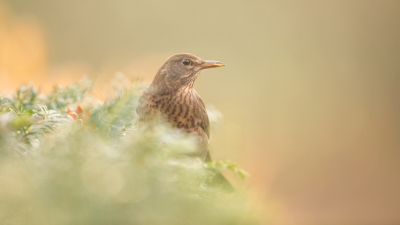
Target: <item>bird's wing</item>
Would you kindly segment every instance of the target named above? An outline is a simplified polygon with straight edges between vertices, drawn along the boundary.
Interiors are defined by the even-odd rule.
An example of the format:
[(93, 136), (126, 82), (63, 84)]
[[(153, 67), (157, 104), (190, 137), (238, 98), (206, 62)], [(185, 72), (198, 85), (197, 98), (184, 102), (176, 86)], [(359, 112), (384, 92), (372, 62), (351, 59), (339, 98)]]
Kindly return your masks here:
[(139, 121), (140, 123), (145, 122), (149, 120), (149, 116), (151, 109), (149, 109), (149, 102), (151, 98), (151, 94), (149, 94), (146, 90), (141, 96), (138, 101), (138, 105), (136, 109), (136, 111), (139, 117)]
[(209, 119), (207, 113), (206, 108), (203, 102), (198, 94), (194, 91), (194, 93), (196, 97), (195, 99), (197, 100), (199, 104), (198, 104), (200, 108), (199, 109), (200, 121), (200, 125), (201, 127), (207, 135), (208, 138), (210, 138), (210, 128)]

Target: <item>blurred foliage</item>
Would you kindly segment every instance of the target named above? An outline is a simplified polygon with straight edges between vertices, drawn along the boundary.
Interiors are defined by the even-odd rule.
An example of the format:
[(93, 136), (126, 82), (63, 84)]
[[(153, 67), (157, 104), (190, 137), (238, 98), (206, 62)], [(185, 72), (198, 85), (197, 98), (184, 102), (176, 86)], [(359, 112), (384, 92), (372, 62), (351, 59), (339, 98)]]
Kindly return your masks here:
[(49, 94), (45, 95), (38, 92), (33, 85), (19, 88), (14, 95), (0, 96), (0, 224), (171, 224), (257, 224), (257, 220), (249, 214), (249, 209), (242, 194), (238, 193), (227, 193), (223, 190), (207, 185), (206, 180), (220, 168), (227, 168), (242, 176), (246, 173), (235, 164), (228, 161), (204, 163), (198, 159), (185, 156), (186, 152), (195, 149), (194, 142), (184, 134), (162, 123), (140, 128), (136, 126), (137, 117), (135, 108), (138, 95), (136, 86), (132, 85), (117, 93), (117, 97), (102, 103), (87, 94), (92, 84), (85, 80), (66, 87), (57, 87)]

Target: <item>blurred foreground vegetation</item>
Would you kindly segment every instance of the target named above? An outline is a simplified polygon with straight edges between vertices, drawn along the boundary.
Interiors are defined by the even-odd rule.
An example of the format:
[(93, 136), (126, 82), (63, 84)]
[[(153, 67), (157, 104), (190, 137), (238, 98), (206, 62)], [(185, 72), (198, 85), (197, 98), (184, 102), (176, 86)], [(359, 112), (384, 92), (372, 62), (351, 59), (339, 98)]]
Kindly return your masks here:
[(32, 86), (21, 87), (13, 94), (0, 96), (0, 224), (172, 224), (257, 224), (256, 219), (246, 203), (242, 193), (227, 193), (223, 190), (207, 185), (207, 180), (212, 177), (216, 169), (230, 169), (239, 176), (244, 176), (244, 172), (234, 164), (224, 161), (205, 164), (199, 160), (184, 156), (186, 151), (192, 151), (195, 146), (190, 138), (164, 124), (157, 124), (150, 127), (137, 127), (137, 117), (135, 107), (138, 96), (138, 89), (134, 84), (117, 90), (116, 97), (103, 103), (89, 95), (92, 81), (84, 80), (66, 87), (57, 87), (49, 94), (41, 94)]

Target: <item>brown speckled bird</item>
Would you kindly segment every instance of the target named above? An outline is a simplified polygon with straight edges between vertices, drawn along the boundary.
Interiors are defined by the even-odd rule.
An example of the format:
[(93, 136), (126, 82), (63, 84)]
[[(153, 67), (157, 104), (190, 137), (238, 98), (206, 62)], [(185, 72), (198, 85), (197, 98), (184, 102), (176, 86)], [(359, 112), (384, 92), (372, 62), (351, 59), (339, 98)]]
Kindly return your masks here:
[(158, 71), (150, 87), (144, 92), (139, 100), (139, 104), (137, 110), (139, 117), (140, 123), (147, 122), (151, 120), (156, 114), (162, 114), (173, 127), (184, 130), (188, 133), (193, 135), (197, 138), (199, 148), (195, 155), (206, 161), (210, 161), (211, 159), (208, 149), (208, 140), (210, 136), (210, 130), (209, 121), (204, 104), (200, 97), (193, 88), (194, 82), (202, 70), (210, 68), (221, 67), (225, 65), (222, 62), (205, 60), (191, 54), (183, 53), (174, 55), (167, 59)]

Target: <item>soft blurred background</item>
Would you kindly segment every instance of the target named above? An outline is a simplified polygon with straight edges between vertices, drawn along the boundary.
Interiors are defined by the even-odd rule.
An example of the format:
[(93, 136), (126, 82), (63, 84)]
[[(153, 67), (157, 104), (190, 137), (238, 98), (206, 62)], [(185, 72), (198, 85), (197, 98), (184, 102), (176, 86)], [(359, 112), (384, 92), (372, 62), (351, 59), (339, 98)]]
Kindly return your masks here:
[(205, 71), (198, 79), (195, 88), (206, 104), (213, 105), (223, 113), (223, 123), (212, 132), (212, 154), (215, 159), (230, 159), (237, 162), (251, 174), (246, 185), (256, 208), (264, 214), (264, 222), (270, 224), (400, 224), (400, 2), (395, 0), (268, 1), (213, 1), (95, 0), (2, 0), (0, 6), (0, 92), (6, 93), (25, 83), (33, 83), (41, 87), (42, 91), (50, 90), (54, 84), (67, 84), (85, 77), (97, 77), (99, 87), (93, 91), (102, 98), (107, 99), (107, 81), (119, 72), (133, 79), (140, 78), (143, 83), (150, 83), (158, 68), (168, 56), (180, 52), (190, 52), (203, 58), (224, 61), (226, 68)]

